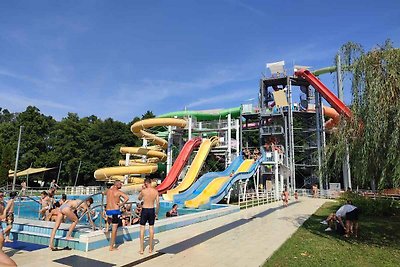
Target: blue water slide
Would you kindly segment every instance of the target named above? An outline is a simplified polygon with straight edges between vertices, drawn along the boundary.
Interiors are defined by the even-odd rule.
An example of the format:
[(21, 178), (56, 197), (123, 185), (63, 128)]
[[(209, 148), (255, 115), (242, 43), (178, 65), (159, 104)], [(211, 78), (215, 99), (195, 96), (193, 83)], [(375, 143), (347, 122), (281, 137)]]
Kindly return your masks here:
[(251, 178), (256, 172), (260, 164), (264, 161), (264, 157), (262, 157), (259, 159), (254, 163), (253, 164), (248, 172), (241, 172), (237, 174), (236, 174), (223, 185), (218, 192), (214, 196), (210, 197), (210, 201), (206, 204), (201, 207), (202, 208), (209, 208), (210, 204), (215, 204), (222, 200), (229, 192), (234, 183), (239, 180), (245, 180)]
[(174, 195), (173, 200), (176, 203), (184, 203), (186, 200), (195, 198), (198, 195), (203, 191), (212, 180), (218, 177), (225, 176), (229, 176), (232, 172), (237, 170), (244, 160), (243, 156), (241, 155), (235, 159), (234, 160), (224, 171), (218, 172), (210, 172), (203, 175), (188, 189), (182, 193)]

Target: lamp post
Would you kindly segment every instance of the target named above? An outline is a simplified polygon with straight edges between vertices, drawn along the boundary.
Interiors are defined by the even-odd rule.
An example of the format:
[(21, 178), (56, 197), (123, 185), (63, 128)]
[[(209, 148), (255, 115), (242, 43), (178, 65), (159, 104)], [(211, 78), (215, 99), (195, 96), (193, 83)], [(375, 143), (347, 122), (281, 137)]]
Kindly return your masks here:
[(13, 182), (12, 187), (12, 191), (16, 190), (15, 189), (15, 186), (17, 174), (17, 170), (19, 157), (20, 143), (21, 139), (22, 131), (23, 126), (20, 126), (19, 133), (18, 143), (17, 148), (16, 158), (14, 172)]

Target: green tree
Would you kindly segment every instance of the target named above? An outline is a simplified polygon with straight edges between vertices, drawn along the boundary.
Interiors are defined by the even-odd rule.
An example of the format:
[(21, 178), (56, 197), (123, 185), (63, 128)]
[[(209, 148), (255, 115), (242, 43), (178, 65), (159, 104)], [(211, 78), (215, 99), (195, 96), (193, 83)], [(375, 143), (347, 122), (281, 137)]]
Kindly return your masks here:
[(351, 169), (352, 175), (359, 186), (368, 186), (372, 179), (382, 188), (400, 187), (400, 71), (400, 49), (394, 48), (389, 40), (385, 44), (365, 53), (360, 45), (349, 43), (343, 46), (341, 50), (343, 65), (348, 67), (349, 72), (347, 72), (352, 84), (352, 110), (354, 118), (350, 121), (342, 120), (339, 130), (332, 134), (326, 150), (326, 161), (325, 168), (326, 173), (329, 169), (340, 169), (347, 143), (350, 149)]

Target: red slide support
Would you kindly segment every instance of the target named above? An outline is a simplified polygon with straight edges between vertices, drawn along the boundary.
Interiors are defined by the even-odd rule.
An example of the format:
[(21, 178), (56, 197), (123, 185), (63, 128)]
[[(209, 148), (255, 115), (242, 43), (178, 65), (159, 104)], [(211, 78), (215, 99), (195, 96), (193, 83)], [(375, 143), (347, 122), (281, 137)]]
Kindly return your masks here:
[(202, 139), (199, 137), (190, 140), (186, 142), (184, 146), (176, 159), (170, 171), (166, 177), (162, 182), (159, 186), (158, 184), (157, 189), (159, 193), (160, 194), (166, 193), (167, 190), (170, 190), (177, 181), (180, 174), (183, 168), (186, 164), (191, 154), (196, 147), (200, 146)]
[(351, 118), (352, 117), (352, 113), (350, 109), (333, 93), (313, 74), (308, 70), (304, 69), (295, 72), (296, 76), (305, 78), (324, 98), (339, 114), (344, 114), (347, 118)]

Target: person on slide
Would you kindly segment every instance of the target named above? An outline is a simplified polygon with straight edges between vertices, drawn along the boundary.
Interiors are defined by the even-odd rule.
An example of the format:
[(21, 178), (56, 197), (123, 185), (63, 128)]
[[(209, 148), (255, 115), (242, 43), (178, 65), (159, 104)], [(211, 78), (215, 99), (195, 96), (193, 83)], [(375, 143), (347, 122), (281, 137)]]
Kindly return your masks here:
[[(144, 253), (144, 240), (145, 226), (148, 221), (149, 225), (149, 253), (153, 252), (154, 228), (154, 222), (158, 215), (159, 207), (159, 197), (158, 190), (152, 187), (150, 178), (146, 178), (144, 184), (143, 188), (138, 197), (139, 201), (143, 200), (143, 205), (141, 213), (140, 222), (140, 249), (139, 253), (142, 254)], [(156, 207), (153, 206), (156, 202)]]
[[(127, 203), (129, 199), (128, 195), (121, 191), (120, 190), (122, 186), (122, 181), (116, 180), (111, 188), (107, 190), (106, 195), (107, 202), (106, 203), (106, 216), (110, 218), (111, 216), (112, 228), (109, 251), (118, 250), (115, 246), (115, 242), (117, 231), (118, 226), (122, 225), (121, 217), (122, 213), (120, 209)], [(123, 198), (123, 202), (120, 201), (121, 197)]]
[[(78, 218), (76, 212), (78, 209), (84, 213), (88, 210), (91, 204), (93, 204), (93, 199), (91, 197), (85, 200), (68, 200), (60, 206), (56, 221), (50, 237), (49, 246), (50, 250), (56, 250), (53, 245), (54, 239), (57, 231), (63, 219), (64, 214), (69, 220), (73, 221), (72, 222), (67, 234), (66, 239), (68, 240), (72, 239), (71, 235), (78, 222)], [(93, 222), (88, 214), (89, 221), (93, 226)]]

